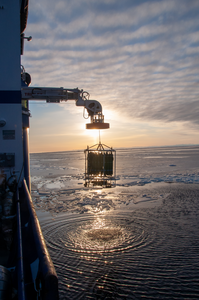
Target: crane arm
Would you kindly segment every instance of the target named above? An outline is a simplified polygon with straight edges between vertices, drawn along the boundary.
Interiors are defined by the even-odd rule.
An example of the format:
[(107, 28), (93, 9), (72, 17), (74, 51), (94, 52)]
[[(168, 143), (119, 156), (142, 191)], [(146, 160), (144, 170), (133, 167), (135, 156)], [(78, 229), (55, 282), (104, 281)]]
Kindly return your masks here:
[(22, 87), (21, 92), (22, 96), (22, 100), (44, 100), (48, 103), (59, 103), (66, 102), (69, 100), (75, 100), (77, 106), (82, 106), (86, 109), (91, 120), (91, 124), (86, 124), (86, 129), (104, 129), (109, 128), (109, 123), (104, 123), (104, 116), (102, 113), (102, 106), (98, 101), (94, 100), (89, 100), (89, 94), (86, 92), (77, 88), (75, 89), (54, 88), (44, 87), (30, 87)]

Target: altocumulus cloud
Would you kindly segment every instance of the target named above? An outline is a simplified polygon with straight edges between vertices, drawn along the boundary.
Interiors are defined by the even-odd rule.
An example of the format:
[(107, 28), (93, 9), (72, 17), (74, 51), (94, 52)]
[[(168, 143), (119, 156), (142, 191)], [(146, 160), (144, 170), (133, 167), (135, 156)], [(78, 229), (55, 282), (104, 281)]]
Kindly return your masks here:
[(185, 122), (193, 128), (198, 128), (199, 122), (199, 1), (186, 0), (142, 1), (122, 0), (103, 0), (99, 1), (87, 0), (35, 0), (30, 2), (28, 26), (25, 33), (33, 36), (33, 41), (26, 44), (23, 60), (26, 69), (32, 74), (33, 84), (42, 86), (63, 86), (69, 88), (79, 87), (89, 91), (92, 97), (102, 102), (104, 107), (121, 113), (133, 119), (148, 121), (177, 122)]

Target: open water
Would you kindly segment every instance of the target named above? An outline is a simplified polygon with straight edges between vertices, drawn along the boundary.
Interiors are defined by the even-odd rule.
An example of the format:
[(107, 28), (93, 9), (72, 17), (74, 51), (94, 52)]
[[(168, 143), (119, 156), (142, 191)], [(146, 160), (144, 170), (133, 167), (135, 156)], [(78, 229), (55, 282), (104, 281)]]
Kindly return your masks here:
[(130, 149), (117, 150), (117, 174), (116, 187), (108, 189), (93, 189), (84, 187), (84, 153), (80, 151), (51, 153), (31, 154), (32, 195), (49, 251), (55, 266), (59, 279), (60, 299), (199, 299), (199, 147), (177, 147)]

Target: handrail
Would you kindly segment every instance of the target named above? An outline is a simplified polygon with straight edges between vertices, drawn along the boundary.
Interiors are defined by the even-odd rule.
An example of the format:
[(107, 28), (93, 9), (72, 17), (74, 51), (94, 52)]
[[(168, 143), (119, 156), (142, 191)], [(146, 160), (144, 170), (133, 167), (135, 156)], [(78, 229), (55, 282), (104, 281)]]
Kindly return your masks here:
[(23, 181), (23, 188), (26, 195), (27, 202), (28, 208), (30, 215), (30, 219), (33, 231), (33, 234), (37, 251), (37, 252), (39, 259), (40, 270), (43, 278), (44, 288), (44, 299), (47, 300), (55, 300), (59, 299), (58, 290), (58, 280), (56, 272), (52, 261), (45, 243), (44, 239), (39, 222), (34, 207), (31, 196), (28, 189), (25, 179)]
[(18, 278), (18, 299), (25, 300), (25, 291), (24, 278), (23, 259), (22, 239), (21, 224), (21, 218), (20, 205), (19, 194), (18, 187), (16, 193), (17, 212), (17, 236), (18, 244), (17, 242), (18, 258), (17, 266)]

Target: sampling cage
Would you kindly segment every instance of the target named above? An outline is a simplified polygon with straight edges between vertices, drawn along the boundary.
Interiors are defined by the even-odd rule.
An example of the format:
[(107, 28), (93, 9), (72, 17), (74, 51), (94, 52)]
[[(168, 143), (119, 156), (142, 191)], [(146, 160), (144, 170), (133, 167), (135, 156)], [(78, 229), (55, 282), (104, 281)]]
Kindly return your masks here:
[(85, 154), (85, 186), (97, 186), (110, 187), (115, 186), (116, 178), (116, 151), (100, 142), (99, 144), (94, 145), (89, 148), (89, 145), (87, 148), (84, 152)]

